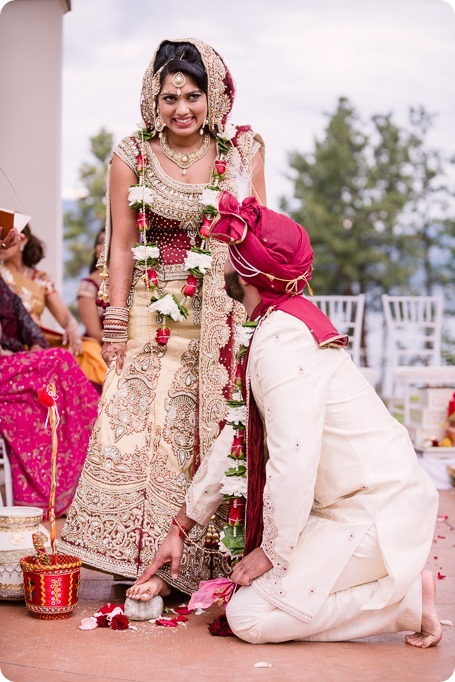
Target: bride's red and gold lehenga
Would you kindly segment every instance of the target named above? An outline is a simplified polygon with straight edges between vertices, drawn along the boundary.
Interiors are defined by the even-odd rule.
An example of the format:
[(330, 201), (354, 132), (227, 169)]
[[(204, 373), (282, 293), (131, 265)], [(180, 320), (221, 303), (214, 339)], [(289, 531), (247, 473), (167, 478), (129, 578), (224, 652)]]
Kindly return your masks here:
[[(150, 298), (144, 278), (144, 266), (136, 265), (128, 302), (129, 309), (128, 338), (124, 368), (119, 376), (113, 368), (108, 371), (101, 399), (99, 417), (95, 425), (80, 483), (62, 535), (59, 550), (79, 555), (86, 564), (108, 572), (135, 578), (144, 570), (169, 530), (173, 517), (182, 505), (190, 481), (217, 436), (224, 421), (226, 399), (230, 394), (236, 366), (232, 331), (244, 318), (244, 309), (225, 295), (223, 271), (227, 252), (224, 244), (212, 242), (212, 269), (206, 273), (184, 321), (170, 322), (171, 332), (167, 345), (158, 345), (154, 338), (160, 323), (149, 310)], [(170, 178), (159, 165), (151, 146), (146, 144), (146, 181), (153, 193), (153, 212), (146, 242), (156, 242), (162, 256), (158, 277), (165, 282), (166, 292), (182, 298), (181, 290), (188, 276), (184, 261), (189, 248), (202, 245), (199, 230), (202, 221), (200, 201), (204, 186), (182, 183)], [(157, 573), (167, 582), (188, 593), (197, 588), (199, 581), (227, 571), (226, 559), (202, 551), (206, 532), (200, 529), (193, 534), (201, 541), (185, 546), (178, 580), (173, 580), (166, 566)], [(227, 155), (227, 168), (219, 187), (238, 195), (240, 176), (243, 194), (250, 193), (254, 156), (263, 149), (261, 138), (246, 127), (240, 130)], [(212, 48), (197, 40), (186, 40), (198, 49), (208, 75), (209, 124), (230, 112), (233, 95), (232, 80), (222, 60)], [(136, 174), (139, 138), (134, 135), (123, 140), (114, 151)], [(215, 526), (223, 527), (223, 519), (214, 519)]]

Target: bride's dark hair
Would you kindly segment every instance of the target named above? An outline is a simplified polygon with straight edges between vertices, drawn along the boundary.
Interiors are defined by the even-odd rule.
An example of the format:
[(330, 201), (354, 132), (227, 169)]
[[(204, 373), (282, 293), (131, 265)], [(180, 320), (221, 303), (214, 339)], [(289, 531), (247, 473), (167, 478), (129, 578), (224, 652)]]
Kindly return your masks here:
[(154, 64), (154, 70), (155, 74), (161, 67), (164, 67), (160, 75), (160, 80), (161, 86), (167, 74), (173, 74), (179, 72), (188, 74), (196, 83), (202, 91), (207, 92), (207, 74), (198, 50), (194, 45), (184, 42), (180, 43), (176, 43), (169, 41), (164, 41), (161, 45), (157, 53)]

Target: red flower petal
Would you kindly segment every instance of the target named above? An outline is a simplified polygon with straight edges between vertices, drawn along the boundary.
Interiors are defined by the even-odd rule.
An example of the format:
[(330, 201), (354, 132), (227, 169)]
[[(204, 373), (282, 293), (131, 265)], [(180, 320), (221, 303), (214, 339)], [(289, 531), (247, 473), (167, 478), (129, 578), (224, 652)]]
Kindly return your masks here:
[(188, 618), (184, 615), (177, 615), (174, 620), (179, 623), (182, 622), (187, 622), (188, 620)]
[(105, 628), (109, 627), (109, 621), (106, 615), (105, 616), (104, 614), (97, 617), (96, 616), (97, 627), (101, 628)]
[(108, 603), (107, 603), (99, 609), (97, 613), (103, 614), (107, 614), (111, 613), (114, 609), (118, 607), (124, 610), (124, 604)]
[(124, 630), (128, 629), (129, 625), (129, 621), (127, 617), (123, 614), (118, 614), (113, 617), (110, 625), (111, 629), (116, 630)]
[(159, 619), (157, 620), (156, 621), (156, 625), (162, 626), (165, 627), (178, 627), (178, 623), (177, 623), (176, 619)]
[(234, 636), (234, 634), (230, 628), (225, 615), (223, 614), (215, 619), (208, 627), (210, 633), (214, 636), (220, 636), (225, 637), (230, 636)]
[(194, 611), (193, 609), (188, 609), (188, 607), (186, 606), (179, 606), (174, 609), (175, 612), (181, 615), (189, 615), (195, 612)]
[(437, 576), (439, 580), (441, 580), (445, 578), (447, 576), (442, 574), (438, 571)]

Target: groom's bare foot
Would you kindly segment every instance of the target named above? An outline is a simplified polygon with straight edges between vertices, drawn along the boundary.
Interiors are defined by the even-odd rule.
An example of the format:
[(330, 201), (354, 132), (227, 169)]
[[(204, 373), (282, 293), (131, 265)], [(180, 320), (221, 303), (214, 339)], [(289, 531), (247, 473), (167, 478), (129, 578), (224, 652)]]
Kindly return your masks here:
[(427, 648), (432, 647), (438, 644), (442, 637), (442, 628), (437, 615), (435, 604), (435, 596), (436, 590), (434, 578), (431, 571), (423, 571), (421, 576), (422, 578), (422, 616), (421, 631), (405, 637), (407, 643), (418, 648)]
[(162, 597), (168, 596), (171, 592), (171, 589), (167, 583), (159, 577), (155, 575), (151, 579), (144, 583), (139, 585), (135, 584), (126, 591), (126, 596), (129, 598), (144, 601), (148, 601), (158, 595)]

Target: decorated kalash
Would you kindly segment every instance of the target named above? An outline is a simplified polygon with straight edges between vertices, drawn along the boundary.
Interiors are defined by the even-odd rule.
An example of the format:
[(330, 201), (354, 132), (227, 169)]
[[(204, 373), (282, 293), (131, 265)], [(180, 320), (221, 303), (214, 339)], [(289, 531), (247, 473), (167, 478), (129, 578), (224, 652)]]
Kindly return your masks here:
[(50, 526), (50, 536), (51, 554), (47, 552), (45, 548), (46, 536), (41, 532), (32, 533), (33, 542), (35, 550), (35, 555), (25, 556), (20, 561), (23, 574), (24, 586), (24, 595), (27, 609), (35, 617), (42, 619), (59, 619), (68, 618), (72, 613), (78, 601), (82, 560), (75, 556), (63, 555), (57, 553), (55, 510), (55, 499), (57, 479), (57, 463), (58, 441), (57, 430), (59, 422), (59, 416), (57, 406), (57, 392), (54, 384), (49, 384), (38, 392), (38, 401), (47, 408), (48, 412), (45, 426), (50, 426), (52, 440), (51, 463), (51, 487), (49, 503), (48, 518)]

